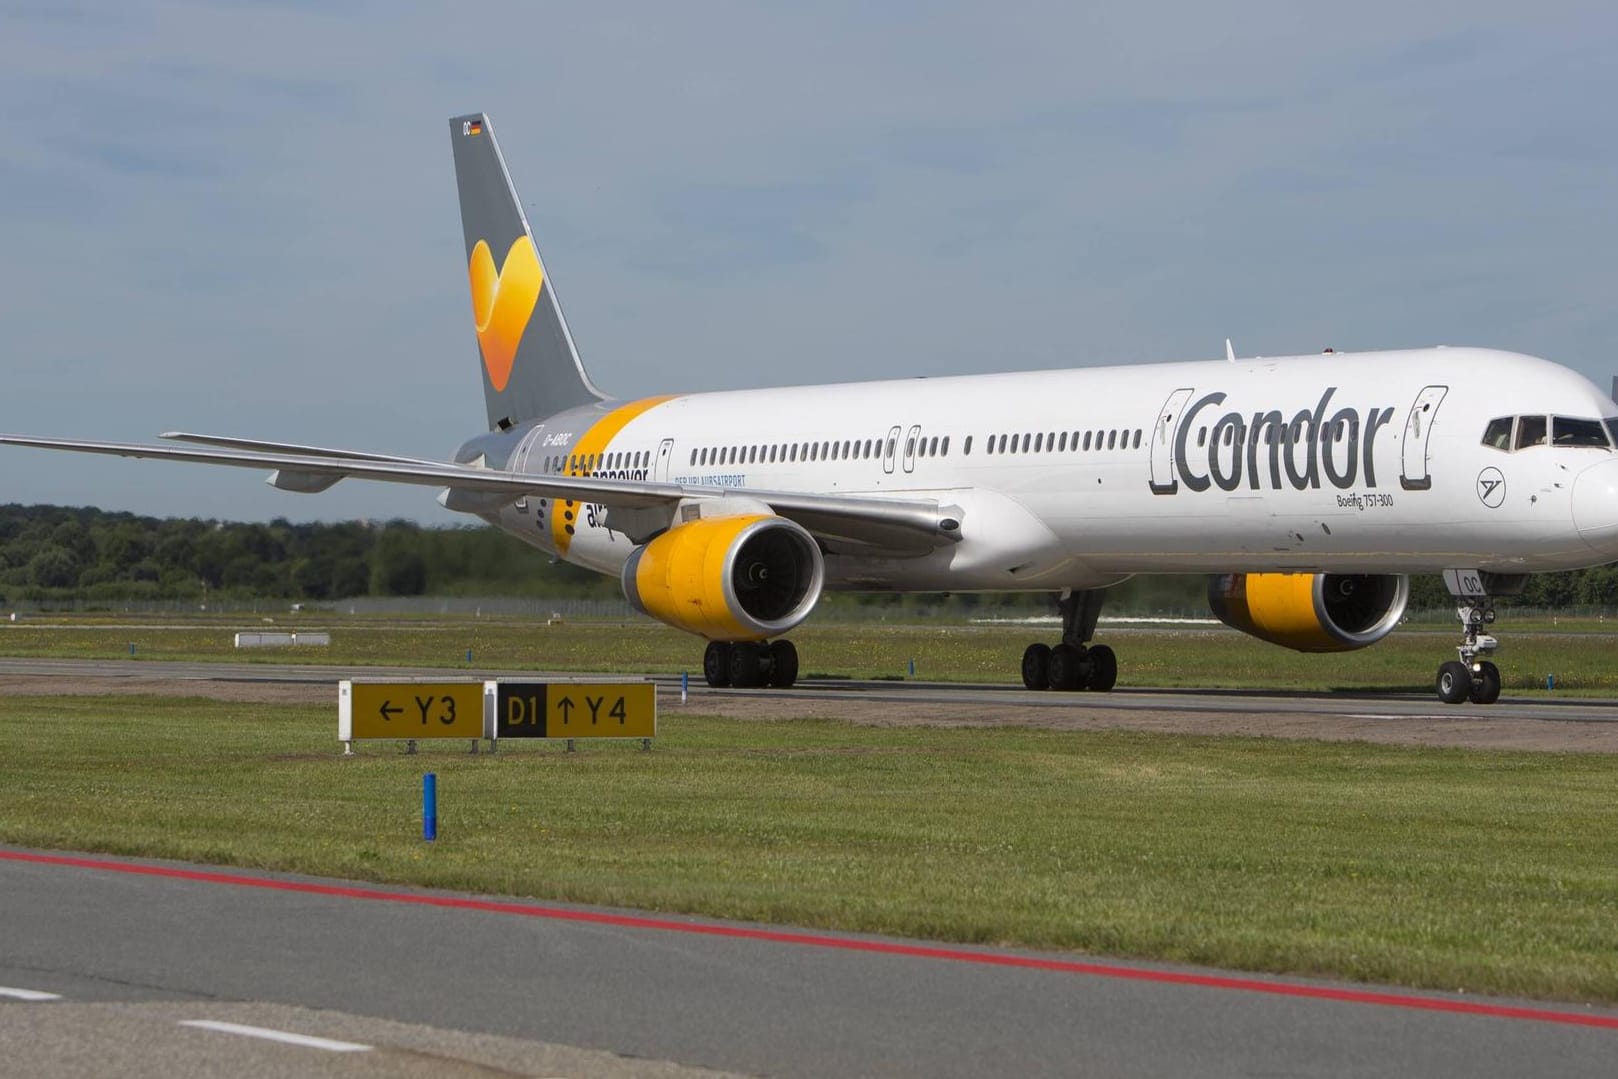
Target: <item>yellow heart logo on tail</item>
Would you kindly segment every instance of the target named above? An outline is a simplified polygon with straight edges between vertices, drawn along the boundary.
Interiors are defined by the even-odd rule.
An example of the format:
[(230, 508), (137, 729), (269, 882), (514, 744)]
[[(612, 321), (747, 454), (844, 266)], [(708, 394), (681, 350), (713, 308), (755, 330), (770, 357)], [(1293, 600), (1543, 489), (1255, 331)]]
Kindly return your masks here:
[(503, 391), (507, 385), (518, 348), (543, 284), (543, 273), (530, 237), (522, 235), (512, 245), (498, 270), (487, 243), (481, 239), (474, 247), (469, 262), (469, 277), (476, 330), (485, 368), (496, 391)]

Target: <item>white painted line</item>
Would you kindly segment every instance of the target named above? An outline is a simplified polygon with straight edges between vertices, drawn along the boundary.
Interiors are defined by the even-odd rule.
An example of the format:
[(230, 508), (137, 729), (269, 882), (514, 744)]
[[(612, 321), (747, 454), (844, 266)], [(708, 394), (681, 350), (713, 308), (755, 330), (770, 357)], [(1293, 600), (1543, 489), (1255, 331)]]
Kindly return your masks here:
[(18, 988), (0, 987), (0, 997), (4, 997), (29, 1002), (47, 1002), (61, 999), (60, 995), (46, 992)]
[(372, 1046), (297, 1034), (273, 1029), (211, 1020), (180, 1021), (180, 1025), (234, 1034), (335, 1052), (358, 1052), (372, 1050)]

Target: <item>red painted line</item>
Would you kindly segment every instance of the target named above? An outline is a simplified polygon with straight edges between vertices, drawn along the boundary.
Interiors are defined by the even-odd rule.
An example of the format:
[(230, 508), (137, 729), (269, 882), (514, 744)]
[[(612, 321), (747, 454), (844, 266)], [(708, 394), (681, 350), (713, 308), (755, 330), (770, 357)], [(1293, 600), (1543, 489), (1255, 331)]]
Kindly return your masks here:
[(1141, 969), (1102, 963), (1037, 958), (904, 943), (601, 912), (569, 910), (524, 903), (394, 892), (372, 888), (261, 878), (226, 872), (145, 865), (81, 857), (0, 850), (0, 860), (15, 861), (314, 895), (521, 916), (634, 929), (671, 932), (829, 949), (1084, 975), (1161, 984), (1188, 986), (1452, 1014), (1572, 1025), (1618, 1030), (1618, 1016), (1504, 1005), (1347, 988), (1339, 988), (1272, 982), (1251, 978)]

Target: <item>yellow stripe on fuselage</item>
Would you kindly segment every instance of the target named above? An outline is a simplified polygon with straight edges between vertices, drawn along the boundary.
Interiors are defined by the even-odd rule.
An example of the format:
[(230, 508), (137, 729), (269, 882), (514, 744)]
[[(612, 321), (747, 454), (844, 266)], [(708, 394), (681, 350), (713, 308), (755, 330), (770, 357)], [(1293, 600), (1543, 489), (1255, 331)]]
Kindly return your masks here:
[[(593, 456), (599, 461), (612, 440), (631, 422), (658, 405), (674, 398), (673, 394), (642, 399), (624, 404), (610, 411), (588, 429), (569, 451), (564, 475), (585, 476), (589, 474), (584, 467)], [(566, 557), (570, 548), (578, 516), (578, 503), (573, 500), (562, 500), (555, 503), (550, 519), (551, 533), (555, 550), (560, 557)]]

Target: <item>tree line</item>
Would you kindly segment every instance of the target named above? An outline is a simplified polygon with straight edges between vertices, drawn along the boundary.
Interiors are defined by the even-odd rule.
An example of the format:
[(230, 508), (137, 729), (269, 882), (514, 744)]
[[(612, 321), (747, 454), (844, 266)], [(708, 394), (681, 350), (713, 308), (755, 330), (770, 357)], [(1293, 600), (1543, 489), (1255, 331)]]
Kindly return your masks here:
[[(316, 602), (364, 596), (484, 596), (614, 598), (620, 595), (617, 581), (550, 559), (545, 554), (487, 526), (425, 527), (405, 520), (294, 524), (281, 517), (266, 524), (183, 518), (162, 519), (94, 508), (0, 505), (0, 603), (14, 602), (246, 599), (276, 598)], [(1501, 602), (1539, 608), (1618, 607), (1618, 565), (1532, 576), (1523, 596)], [(1137, 611), (1205, 610), (1204, 581), (1200, 576), (1147, 576), (1129, 581), (1109, 593), (1109, 609)], [(1412, 578), (1412, 609), (1446, 608), (1452, 603), (1439, 578), (1434, 575)], [(966, 608), (1029, 607), (1031, 596), (959, 595), (950, 602)], [(940, 597), (868, 595), (849, 600), (871, 606), (937, 604)]]
[(428, 528), (405, 520), (294, 524), (281, 517), (264, 524), (185, 518), (162, 519), (94, 508), (0, 505), (0, 597), (9, 602), (179, 600), (282, 598), (314, 602), (362, 596), (461, 595), (568, 596), (617, 595), (617, 583), (565, 564), (552, 565), (545, 554), (485, 526)]

